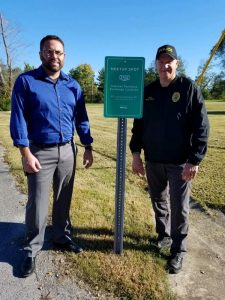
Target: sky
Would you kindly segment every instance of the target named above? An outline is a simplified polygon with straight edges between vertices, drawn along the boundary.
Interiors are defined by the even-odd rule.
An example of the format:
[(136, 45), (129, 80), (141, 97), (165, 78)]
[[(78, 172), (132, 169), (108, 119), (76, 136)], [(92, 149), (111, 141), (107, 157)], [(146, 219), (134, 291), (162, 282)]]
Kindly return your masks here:
[[(24, 62), (36, 67), (40, 66), (39, 51), (39, 42), (46, 34), (56, 34), (64, 40), (66, 57), (64, 68), (65, 73), (83, 63), (90, 64), (96, 75), (104, 66), (105, 56), (120, 56), (145, 57), (145, 68), (149, 67), (154, 60), (157, 48), (165, 44), (171, 44), (175, 46), (179, 55), (184, 62), (187, 75), (194, 79), (197, 75), (199, 65), (209, 59), (210, 51), (217, 42), (222, 32), (225, 28), (225, 0), (190, 0), (186, 1), (176, 0), (115, 0), (111, 1), (105, 0), (30, 0), (0, 0), (0, 11), (9, 22), (20, 31), (19, 38), (24, 47), (18, 49), (17, 54), (14, 58), (14, 66), (24, 68)], [(5, 62), (2, 40), (0, 42), (0, 58)]]

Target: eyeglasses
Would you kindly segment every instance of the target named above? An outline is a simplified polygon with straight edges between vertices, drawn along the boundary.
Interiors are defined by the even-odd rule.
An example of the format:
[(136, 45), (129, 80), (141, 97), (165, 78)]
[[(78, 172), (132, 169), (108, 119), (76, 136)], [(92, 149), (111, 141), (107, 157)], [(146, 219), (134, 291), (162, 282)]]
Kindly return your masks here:
[(48, 49), (50, 50), (44, 50), (40, 52), (42, 52), (48, 57), (50, 57), (54, 55), (54, 54), (58, 57), (62, 56), (62, 55), (65, 53), (58, 50), (52, 50)]

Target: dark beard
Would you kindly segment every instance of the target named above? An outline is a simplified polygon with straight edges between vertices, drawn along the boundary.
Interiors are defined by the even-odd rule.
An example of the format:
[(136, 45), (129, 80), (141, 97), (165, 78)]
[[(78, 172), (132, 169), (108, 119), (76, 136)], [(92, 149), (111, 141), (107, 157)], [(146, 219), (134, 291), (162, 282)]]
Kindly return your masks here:
[(49, 71), (55, 73), (53, 72), (57, 72), (61, 70), (63, 66), (64, 65), (53, 66), (49, 63), (45, 63), (43, 64), (44, 68), (45, 68)]

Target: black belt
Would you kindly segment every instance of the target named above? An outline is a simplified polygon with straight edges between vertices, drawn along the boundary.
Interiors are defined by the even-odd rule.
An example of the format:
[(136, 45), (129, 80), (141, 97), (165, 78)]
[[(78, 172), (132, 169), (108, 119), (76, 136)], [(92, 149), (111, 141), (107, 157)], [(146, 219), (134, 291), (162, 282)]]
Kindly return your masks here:
[(39, 148), (47, 148), (58, 147), (63, 146), (67, 144), (71, 144), (72, 141), (70, 140), (66, 142), (56, 143), (47, 144), (45, 143), (35, 143), (37, 142), (30, 141), (30, 145), (32, 145)]

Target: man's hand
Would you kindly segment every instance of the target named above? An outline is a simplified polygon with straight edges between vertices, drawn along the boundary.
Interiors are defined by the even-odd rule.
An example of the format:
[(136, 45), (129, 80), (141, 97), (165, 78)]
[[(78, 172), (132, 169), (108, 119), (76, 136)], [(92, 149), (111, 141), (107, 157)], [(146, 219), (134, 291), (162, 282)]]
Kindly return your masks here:
[(23, 147), (25, 148), (20, 148), (20, 151), (22, 156), (22, 160), (23, 168), (25, 173), (32, 173), (39, 172), (42, 167), (41, 166), (37, 158), (31, 153), (29, 148), (27, 147)]
[(132, 169), (133, 173), (141, 177), (144, 176), (145, 176), (145, 171), (142, 160), (139, 153), (135, 153), (133, 154)]
[(185, 181), (189, 181), (195, 178), (196, 175), (198, 171), (199, 166), (198, 165), (194, 165), (189, 163), (186, 163), (182, 172), (182, 179)]
[(84, 151), (83, 160), (83, 164), (87, 170), (93, 163), (93, 159), (92, 150), (86, 150)]

